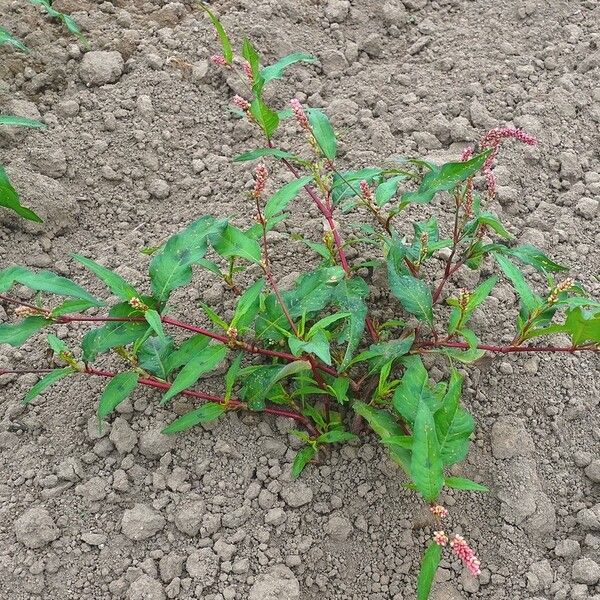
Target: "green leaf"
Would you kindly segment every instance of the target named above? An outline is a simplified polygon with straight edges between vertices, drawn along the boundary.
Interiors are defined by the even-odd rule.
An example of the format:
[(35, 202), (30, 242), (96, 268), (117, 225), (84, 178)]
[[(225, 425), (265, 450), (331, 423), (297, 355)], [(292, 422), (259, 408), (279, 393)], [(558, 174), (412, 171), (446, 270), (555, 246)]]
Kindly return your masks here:
[(21, 269), (15, 274), (14, 281), (34, 290), (75, 298), (92, 302), (97, 306), (103, 305), (99, 302), (85, 290), (70, 280), (66, 278), (59, 276), (52, 272), (47, 270), (35, 272), (25, 269)]
[(281, 78), (285, 72), (286, 68), (295, 63), (302, 62), (314, 63), (317, 60), (312, 55), (300, 52), (296, 52), (284, 56), (273, 64), (263, 68), (261, 71), (262, 80), (266, 83), (272, 80)]
[(215, 420), (227, 411), (226, 405), (213, 402), (208, 402), (195, 410), (185, 414), (178, 418), (161, 431), (162, 433), (168, 435), (184, 431), (198, 424)]
[(470, 437), (474, 430), (474, 421), (471, 415), (460, 406), (460, 401), (462, 385), (462, 377), (457, 371), (453, 369), (447, 391), (440, 408), (434, 415), (435, 425), (440, 448), (440, 454), (442, 461), (445, 466), (457, 463), (465, 459), (469, 450)]
[(589, 311), (586, 311), (578, 307), (567, 312), (566, 318), (564, 326), (564, 331), (569, 334), (574, 345), (580, 345), (589, 342), (600, 344), (600, 312), (593, 313)]
[(433, 325), (433, 303), (431, 291), (425, 282), (410, 275), (403, 275), (397, 272), (395, 264), (388, 262), (388, 274), (391, 293), (398, 299), (405, 310), (419, 319)]
[(538, 249), (530, 245), (521, 245), (514, 248), (507, 248), (506, 253), (516, 258), (525, 264), (530, 265), (541, 271), (548, 272), (560, 272), (567, 271), (568, 269), (551, 260), (551, 259)]
[(153, 309), (151, 309), (144, 312), (144, 316), (147, 322), (155, 333), (163, 340), (167, 339), (163, 326), (162, 322), (161, 317), (157, 311)]
[(408, 192), (402, 195), (401, 200), (403, 204), (410, 203), (429, 203), (434, 197), (436, 193), (443, 191), (449, 191), (453, 189), (460, 183), (473, 176), (481, 169), (492, 151), (491, 149), (483, 152), (464, 162), (453, 162), (447, 163), (439, 167), (432, 168), (425, 176), (416, 192)]
[(466, 478), (452, 476), (445, 478), (445, 485), (450, 488), (469, 491), (488, 492), (489, 488), (476, 482), (470, 480)]
[(290, 202), (299, 194), (301, 190), (313, 180), (313, 176), (303, 176), (288, 183), (281, 188), (274, 194), (270, 197), (265, 206), (264, 211), (265, 218), (269, 219), (285, 209)]
[(511, 239), (514, 237), (511, 233), (507, 231), (497, 217), (493, 214), (489, 212), (484, 212), (479, 214), (472, 220), (466, 224), (464, 230), (466, 235), (473, 235), (480, 225), (485, 225), (497, 233), (497, 234), (506, 239)]
[(331, 366), (330, 344), (326, 335), (322, 330), (318, 330), (309, 341), (300, 340), (294, 336), (290, 336), (288, 339), (288, 344), (293, 355), (298, 356), (305, 352), (309, 354), (314, 354), (326, 364)]
[(3, 166), (0, 164), (0, 206), (11, 210), (23, 218), (36, 222), (41, 223), (42, 219), (33, 211), (23, 206), (20, 202), (19, 195), (13, 187)]
[[(482, 304), (489, 295), (497, 282), (498, 278), (496, 276), (492, 276), (479, 285), (471, 294), (468, 302), (462, 314), (462, 320), (460, 316), (461, 314), (460, 308), (455, 308), (453, 311), (448, 333), (452, 334), (457, 331), (457, 327), (460, 323), (462, 328), (468, 322), (472, 314), (477, 307)], [(448, 301), (454, 306), (458, 306), (458, 304)]]
[(383, 206), (388, 202), (396, 195), (399, 182), (400, 183), (408, 178), (404, 175), (398, 175), (389, 178), (377, 186), (375, 193), (375, 201), (378, 206)]
[(407, 422), (412, 424), (415, 420), (417, 415), (419, 405), (424, 402), (429, 407), (431, 411), (435, 411), (438, 407), (436, 398), (428, 386), (428, 373), (420, 357), (416, 356), (408, 356), (404, 360), (406, 368), (400, 383), (394, 394), (393, 401), (394, 407), (398, 412)]
[(10, 45), (19, 50), (26, 53), (28, 50), (26, 46), (18, 39), (5, 29), (0, 26), (0, 45), (5, 44)]
[(259, 148), (254, 150), (248, 151), (234, 157), (233, 162), (240, 162), (249, 161), (268, 156), (270, 156), (281, 159), (293, 160), (297, 160), (296, 156), (288, 152), (275, 148)]
[(256, 241), (245, 234), (239, 229), (231, 225), (227, 224), (222, 231), (211, 236), (211, 243), (215, 251), (221, 256), (225, 258), (234, 257), (239, 257), (256, 264), (260, 263), (261, 259), (261, 250), (260, 246)]
[(281, 380), (289, 376), (311, 368), (310, 362), (304, 360), (297, 360), (284, 365), (267, 365), (256, 368), (249, 368), (253, 369), (242, 390), (242, 397), (247, 402), (249, 410), (263, 410), (265, 406), (264, 402), (272, 388)]
[(278, 114), (266, 105), (263, 100), (258, 97), (255, 97), (250, 104), (250, 112), (258, 124), (263, 130), (268, 140), (269, 138), (270, 140), (273, 134), (279, 126), (279, 118)]
[(239, 374), (242, 360), (244, 356), (241, 351), (230, 366), (225, 376), (225, 399), (227, 403), (230, 400), (233, 392), (233, 388)]
[(163, 405), (176, 395), (194, 385), (201, 376), (214, 369), (225, 357), (228, 351), (227, 347), (223, 345), (214, 345), (206, 348), (194, 356), (181, 370), (175, 379), (170, 389), (166, 392), (159, 405)]
[(391, 436), (382, 440), (382, 443), (393, 446), (398, 446), (405, 449), (411, 450), (412, 448), (413, 439), (412, 436), (404, 435), (399, 436)]
[(50, 347), (57, 356), (64, 352), (66, 353), (69, 352), (67, 344), (62, 340), (52, 333), (47, 336), (47, 341)]
[(46, 326), (53, 323), (42, 316), (31, 316), (26, 318), (18, 324), (4, 324), (0, 325), (0, 344), (8, 344), (14, 347), (19, 347), (30, 337), (38, 332)]
[[(135, 342), (142, 338), (148, 330), (148, 324), (144, 321), (110, 321), (100, 328), (88, 332), (84, 337), (82, 342), (83, 360), (86, 364), (94, 361), (97, 355), (119, 346), (125, 346)], [(134, 309), (128, 303), (121, 303), (113, 307), (109, 312), (109, 317), (124, 318), (143, 318), (143, 313)], [(142, 297), (142, 301), (145, 301), (145, 297)]]
[(260, 59), (258, 54), (256, 50), (248, 39), (244, 39), (242, 47), (242, 55), (247, 61), (250, 65), (254, 80), (256, 83), (257, 75), (259, 74), (260, 66)]
[(208, 244), (208, 237), (220, 231), (226, 224), (222, 221), (216, 222), (212, 216), (206, 216), (194, 222), (186, 229), (172, 236), (158, 253), (154, 255), (149, 268), (153, 295), (160, 301), (166, 301), (174, 289), (190, 283), (192, 276), (191, 266), (203, 258), (207, 250)]
[(440, 448), (436, 433), (433, 415), (426, 402), (420, 401), (413, 427), (413, 441), (410, 470), (412, 479), (416, 487), (426, 502), (436, 502), (444, 484), (443, 465), (440, 453)]
[(308, 463), (315, 457), (316, 453), (316, 449), (312, 446), (306, 446), (299, 451), (296, 455), (293, 462), (291, 472), (292, 479), (296, 479), (302, 472)]
[(156, 336), (151, 336), (141, 344), (138, 353), (139, 366), (146, 371), (159, 378), (165, 380), (170, 373), (168, 365), (169, 358), (173, 350), (173, 342), (172, 338), (168, 337), (162, 339)]
[(307, 334), (307, 338), (309, 339), (315, 335), (319, 330), (324, 330), (332, 324), (342, 319), (350, 317), (351, 313), (347, 312), (345, 313), (337, 313), (322, 318), (318, 321), (312, 325)]
[(100, 399), (97, 411), (99, 421), (103, 421), (115, 408), (131, 394), (137, 385), (139, 377), (139, 374), (135, 372), (126, 372), (115, 375), (108, 383)]
[(178, 349), (167, 358), (166, 363), (167, 372), (170, 373), (186, 364), (197, 354), (201, 352), (207, 347), (210, 342), (210, 338), (201, 334), (197, 334), (189, 338), (182, 343)]
[(87, 310), (88, 308), (97, 307), (99, 303), (97, 301), (93, 301), (74, 299), (70, 299), (63, 302), (52, 310), (50, 314), (51, 318), (73, 313), (78, 313)]
[(342, 200), (360, 195), (360, 181), (364, 180), (370, 184), (382, 173), (382, 169), (369, 167), (356, 171), (334, 173), (332, 184), (332, 200), (335, 205), (339, 204)]
[(229, 324), (225, 321), (210, 307), (204, 303), (200, 303), (200, 306), (208, 318), (216, 325), (226, 331), (229, 329)]
[(27, 127), (32, 128), (44, 128), (47, 126), (40, 121), (24, 117), (11, 115), (0, 115), (0, 125), (15, 126)]
[(369, 373), (377, 372), (381, 370), (385, 364), (395, 361), (408, 353), (412, 347), (414, 340), (414, 333), (404, 338), (371, 345), (369, 349), (359, 354), (351, 361), (350, 365), (360, 362), (369, 361)]
[(244, 292), (240, 297), (237, 303), (233, 318), (231, 322), (231, 327), (236, 328), (241, 332), (247, 328), (257, 314), (259, 307), (259, 297), (265, 286), (265, 280), (261, 278), (248, 288)]
[(337, 142), (333, 128), (329, 119), (323, 112), (317, 109), (308, 109), (307, 112), (310, 125), (314, 136), (320, 149), (325, 157), (331, 160), (335, 159), (337, 151)]
[(52, 385), (75, 371), (70, 367), (66, 367), (64, 368), (59, 368), (52, 371), (47, 374), (36, 383), (28, 392), (22, 402), (24, 405), (29, 403), (42, 392)]
[(318, 437), (316, 441), (320, 444), (331, 444), (352, 441), (359, 439), (358, 436), (346, 431), (340, 430), (333, 430), (322, 434)]
[(345, 404), (348, 400), (348, 391), (350, 384), (349, 378), (343, 377), (337, 377), (332, 384), (328, 386), (335, 396), (337, 401), (341, 404)]
[(348, 365), (352, 359), (355, 351), (360, 343), (365, 326), (365, 322), (367, 314), (367, 308), (365, 300), (369, 293), (369, 288), (365, 281), (359, 277), (355, 277), (351, 279), (344, 278), (335, 289), (333, 299), (341, 308), (349, 313), (347, 332), (347, 347), (339, 371), (343, 371)]
[(227, 63), (230, 64), (233, 62), (233, 50), (229, 39), (220, 20), (216, 16), (204, 3), (200, 2), (200, 7), (207, 13), (215, 28), (220, 39), (222, 47), (223, 55)]
[(123, 279), (120, 275), (90, 259), (78, 254), (74, 254), (73, 258), (94, 273), (107, 287), (111, 292), (122, 300), (127, 302), (133, 298), (139, 298), (140, 294), (137, 290)]
[(509, 260), (505, 257), (493, 251), (493, 256), (504, 273), (512, 283), (518, 295), (521, 300), (524, 311), (527, 316), (542, 303), (536, 296), (529, 286), (520, 270)]
[(442, 551), (442, 547), (434, 542), (431, 542), (425, 552), (422, 559), (421, 566), (417, 581), (417, 600), (428, 600), (430, 595), (431, 590), (435, 575), (441, 561)]
[[(388, 439), (405, 435), (404, 431), (390, 413), (384, 410), (374, 408), (362, 402), (358, 401), (353, 404), (354, 411), (365, 419), (369, 425), (380, 438), (383, 443)], [(389, 445), (388, 450), (391, 457), (406, 473), (410, 473), (410, 465), (411, 455), (409, 451), (397, 445)]]

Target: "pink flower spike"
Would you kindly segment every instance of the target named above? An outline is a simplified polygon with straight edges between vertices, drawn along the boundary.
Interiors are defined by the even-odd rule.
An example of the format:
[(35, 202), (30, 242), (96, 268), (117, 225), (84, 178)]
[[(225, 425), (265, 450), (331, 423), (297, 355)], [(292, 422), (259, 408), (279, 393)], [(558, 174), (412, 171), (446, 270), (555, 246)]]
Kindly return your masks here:
[(481, 574), (480, 566), (481, 564), (474, 551), (468, 544), (462, 536), (455, 534), (453, 539), (450, 541), (450, 545), (455, 554), (458, 556), (468, 569), (473, 576), (477, 576)]
[(250, 82), (254, 82), (254, 77), (250, 63), (248, 61), (244, 61), (243, 67), (246, 75)]
[(363, 195), (364, 199), (370, 202), (374, 201), (373, 200), (373, 197), (372, 192), (366, 180), (361, 180), (359, 186), (360, 186), (361, 194)]
[(503, 139), (512, 138), (516, 139), (528, 145), (537, 145), (538, 142), (536, 138), (517, 128), (506, 127), (502, 128), (495, 128), (488, 131), (483, 137), (481, 141), (481, 148), (497, 147)]
[(256, 168), (255, 173), (255, 183), (254, 187), (253, 194), (257, 198), (261, 196), (264, 191), (266, 183), (268, 176), (268, 172), (267, 168), (264, 164), (260, 163)]
[(238, 95), (235, 95), (232, 100), (234, 105), (239, 108), (245, 112), (250, 110), (250, 103), (242, 97)]
[(433, 536), (433, 540), (437, 545), (442, 546), (446, 546), (448, 543), (449, 539), (447, 535), (446, 535), (444, 531), (435, 531)]
[(460, 161), (463, 162), (467, 161), (473, 156), (474, 152), (473, 147), (469, 146), (463, 150), (463, 151), (460, 158)]
[(290, 102), (294, 115), (298, 124), (302, 129), (309, 130), (310, 126), (308, 119), (300, 101), (296, 99), (292, 99)]
[(430, 506), (430, 510), (433, 515), (441, 519), (447, 517), (449, 513), (447, 509), (444, 506), (437, 504)]
[(229, 66), (227, 62), (227, 61), (223, 55), (214, 55), (210, 57), (211, 62), (212, 62), (216, 65), (224, 67), (228, 67)]

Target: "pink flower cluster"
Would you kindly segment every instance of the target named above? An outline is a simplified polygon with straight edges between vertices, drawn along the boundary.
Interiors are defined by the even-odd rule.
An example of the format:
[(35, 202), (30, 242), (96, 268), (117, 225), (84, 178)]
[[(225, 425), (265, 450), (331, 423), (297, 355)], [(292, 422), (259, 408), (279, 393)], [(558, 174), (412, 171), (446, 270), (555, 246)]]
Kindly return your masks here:
[(245, 73), (247, 77), (251, 83), (254, 81), (254, 77), (250, 63), (248, 61), (244, 61), (243, 68)]
[(441, 546), (445, 546), (448, 544), (449, 540), (448, 536), (446, 535), (444, 531), (435, 531), (433, 537), (434, 542), (438, 545)]
[(266, 183), (268, 176), (268, 172), (267, 168), (264, 164), (260, 163), (256, 168), (255, 173), (255, 182), (253, 191), (253, 195), (257, 198), (261, 196), (265, 189)]
[(435, 504), (430, 506), (430, 510), (433, 515), (441, 519), (447, 517), (449, 513), (447, 509), (443, 506), (439, 504)]
[(372, 203), (373, 201), (373, 197), (372, 192), (366, 180), (361, 180), (359, 184), (360, 190), (363, 197), (366, 201)]
[(238, 95), (235, 95), (232, 100), (234, 105), (239, 108), (245, 112), (249, 111), (251, 106), (249, 102), (242, 97)]
[(224, 67), (228, 67), (229, 66), (227, 62), (227, 61), (223, 55), (212, 55), (210, 58), (211, 62), (218, 66)]
[(290, 104), (292, 109), (295, 117), (298, 124), (301, 128), (306, 130), (310, 130), (310, 125), (306, 114), (299, 100), (295, 99), (291, 99)]
[(513, 138), (518, 140), (528, 145), (535, 145), (538, 143), (536, 138), (517, 128), (506, 127), (504, 128), (495, 128), (488, 131), (482, 138), (480, 142), (480, 148), (484, 150), (492, 147), (492, 151), (486, 160), (483, 168), (486, 178), (486, 184), (489, 196), (494, 197), (496, 193), (496, 178), (492, 170), (493, 163), (497, 155), (501, 143), (504, 139)]
[(478, 576), (481, 572), (480, 566), (481, 564), (474, 551), (468, 544), (464, 538), (458, 534), (455, 534), (453, 539), (450, 542), (450, 546), (454, 552), (463, 562), (473, 576)]

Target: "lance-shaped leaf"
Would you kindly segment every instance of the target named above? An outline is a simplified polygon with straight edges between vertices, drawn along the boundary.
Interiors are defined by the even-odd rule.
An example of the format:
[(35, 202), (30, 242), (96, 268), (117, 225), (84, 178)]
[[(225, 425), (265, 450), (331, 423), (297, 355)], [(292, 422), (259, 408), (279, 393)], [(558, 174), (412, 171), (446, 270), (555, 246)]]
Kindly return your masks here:
[(321, 434), (317, 439), (317, 443), (322, 444), (330, 444), (347, 442), (352, 441), (359, 439), (356, 435), (346, 431), (337, 429), (339, 430), (334, 430)]
[(377, 186), (375, 193), (375, 199), (377, 206), (383, 206), (388, 202), (396, 195), (399, 183), (407, 179), (407, 175), (397, 175), (389, 178)]
[(103, 421), (113, 410), (131, 394), (137, 385), (139, 377), (139, 374), (135, 372), (125, 372), (118, 374), (111, 379), (107, 385), (100, 399), (97, 411), (99, 421)]
[(445, 486), (453, 489), (469, 491), (488, 492), (490, 489), (483, 485), (469, 479), (455, 476), (445, 477)]
[(498, 264), (504, 273), (512, 283), (518, 295), (521, 300), (525, 315), (526, 317), (541, 304), (541, 300), (530, 288), (520, 270), (509, 260), (506, 257), (494, 252), (492, 253)]
[(240, 297), (236, 306), (233, 318), (231, 322), (231, 327), (236, 329), (240, 332), (246, 329), (254, 319), (259, 309), (259, 297), (265, 285), (265, 280), (261, 278), (248, 288), (244, 292)]
[(439, 442), (436, 433), (434, 418), (430, 409), (425, 401), (420, 401), (413, 427), (413, 440), (410, 471), (413, 482), (426, 502), (436, 502), (444, 484), (443, 463), (441, 458)]
[(382, 174), (382, 169), (369, 167), (356, 171), (334, 173), (332, 184), (332, 200), (336, 205), (344, 199), (354, 197), (361, 194), (360, 187), (360, 181), (364, 180), (370, 184)]
[[(88, 332), (82, 340), (83, 362), (89, 363), (94, 361), (97, 355), (119, 346), (124, 346), (136, 342), (145, 336), (149, 328), (148, 324), (144, 321), (110, 321), (100, 328)], [(109, 312), (110, 317), (130, 319), (143, 319), (143, 313), (135, 310), (127, 303), (121, 303), (113, 307)], [(152, 301), (142, 296), (142, 301)]]
[(111, 270), (90, 259), (78, 254), (74, 254), (73, 258), (94, 273), (107, 287), (111, 292), (122, 300), (127, 302), (133, 298), (139, 298), (139, 292), (122, 277), (118, 274)]
[(448, 300), (448, 304), (450, 304), (454, 307), (449, 321), (449, 334), (456, 333), (459, 323), (462, 327), (466, 325), (475, 309), (484, 302), (491, 292), (496, 283), (498, 278), (496, 276), (492, 276), (479, 285), (470, 295), (466, 307), (462, 311), (456, 299), (452, 299)]
[(74, 370), (70, 367), (56, 369), (48, 373), (33, 386), (26, 395), (21, 404), (28, 404), (37, 396), (53, 384), (74, 372)]
[(255, 97), (250, 104), (250, 112), (258, 124), (264, 132), (267, 138), (270, 139), (279, 126), (279, 117), (277, 112), (268, 107), (262, 99), (258, 97)]
[(166, 362), (166, 368), (169, 373), (181, 367), (186, 364), (196, 355), (205, 349), (211, 341), (209, 337), (199, 334), (197, 334), (184, 341), (177, 350), (167, 357)]
[(26, 318), (18, 324), (4, 324), (0, 325), (0, 344), (8, 344), (14, 347), (19, 347), (30, 337), (52, 323), (45, 318), (40, 316), (31, 316)]
[(241, 364), (244, 357), (243, 353), (241, 351), (231, 364), (225, 376), (225, 394), (224, 398), (227, 403), (230, 400), (232, 395), (234, 386), (240, 372)]
[(560, 272), (568, 270), (566, 267), (560, 265), (552, 260), (536, 247), (528, 244), (506, 249), (506, 253), (516, 258), (525, 264), (530, 265), (541, 271), (548, 272)]
[(288, 67), (296, 63), (301, 62), (313, 63), (317, 60), (312, 55), (300, 52), (296, 52), (287, 55), (278, 60), (273, 64), (263, 68), (260, 73), (263, 80), (266, 83), (272, 80), (281, 78)]
[(410, 356), (403, 359), (406, 368), (401, 381), (394, 394), (393, 401), (394, 407), (398, 412), (409, 424), (415, 421), (419, 406), (423, 402), (429, 407), (431, 411), (435, 411), (438, 407), (438, 401), (434, 394), (428, 386), (428, 373), (420, 357), (416, 356)]
[(175, 379), (170, 389), (166, 392), (159, 404), (163, 405), (176, 395), (194, 385), (201, 376), (213, 370), (225, 357), (228, 351), (227, 347), (223, 345), (214, 345), (206, 348), (194, 356), (182, 369)]
[(417, 600), (428, 600), (434, 579), (441, 560), (442, 552), (442, 547), (435, 542), (431, 542), (425, 552), (421, 564), (421, 566), (417, 581)]
[(337, 151), (337, 142), (333, 128), (329, 119), (323, 112), (317, 109), (307, 109), (308, 117), (312, 132), (320, 149), (325, 157), (331, 160), (335, 159)]
[(383, 368), (383, 366), (400, 358), (409, 352), (414, 342), (414, 333), (404, 338), (371, 345), (369, 349), (359, 354), (352, 360), (350, 364), (367, 361), (369, 362), (369, 373), (378, 372)]
[(18, 194), (12, 185), (4, 168), (0, 163), (0, 207), (4, 207), (14, 212), (23, 218), (36, 222), (41, 223), (42, 219), (33, 211), (22, 205)]
[(412, 203), (427, 203), (431, 201), (438, 192), (452, 190), (459, 184), (475, 174), (481, 169), (492, 150), (491, 149), (483, 152), (464, 162), (453, 162), (447, 163), (439, 167), (434, 167), (425, 175), (417, 191), (413, 192), (408, 192), (402, 195), (401, 200), (403, 204)]
[(419, 319), (432, 325), (433, 321), (433, 303), (431, 291), (428, 285), (423, 281), (411, 275), (403, 274), (399, 269), (399, 264), (397, 259), (393, 253), (389, 253), (387, 262), (388, 266), (388, 276), (391, 292), (398, 299), (405, 310)]
[(87, 301), (101, 307), (102, 303), (98, 301), (84, 289), (67, 278), (59, 276), (52, 272), (46, 270), (34, 272), (22, 267), (10, 267), (0, 272), (0, 289), (7, 291), (14, 283), (19, 283), (30, 289), (79, 299)]
[(471, 415), (460, 406), (460, 401), (462, 386), (462, 377), (457, 370), (452, 370), (447, 392), (439, 409), (435, 413), (434, 418), (436, 430), (440, 448), (440, 455), (444, 465), (451, 465), (464, 460), (468, 452), (471, 435), (474, 429), (474, 421)]
[(355, 277), (351, 279), (344, 278), (335, 289), (333, 299), (343, 310), (349, 312), (348, 323), (346, 329), (347, 347), (339, 371), (343, 371), (349, 364), (361, 340), (364, 331), (367, 312), (367, 308), (365, 300), (369, 293), (369, 288), (365, 281), (359, 277)]
[(32, 128), (46, 128), (46, 125), (40, 121), (24, 117), (12, 115), (0, 115), (0, 125), (13, 126), (27, 127)]
[(289, 376), (311, 368), (310, 362), (303, 360), (297, 360), (284, 365), (267, 365), (259, 367), (251, 372), (251, 376), (247, 380), (241, 392), (243, 398), (251, 410), (263, 410), (265, 406), (265, 400), (269, 395), (269, 393), (278, 382)]
[(149, 309), (144, 312), (144, 317), (149, 325), (158, 336), (158, 337), (162, 339), (166, 339), (166, 335), (163, 326), (160, 314), (154, 309)]
[(10, 45), (19, 50), (23, 52), (28, 52), (28, 48), (17, 38), (4, 28), (0, 27), (0, 45), (6, 44)]
[(260, 263), (261, 259), (261, 249), (259, 244), (253, 239), (234, 226), (227, 224), (222, 230), (216, 233), (211, 236), (211, 243), (215, 251), (221, 256), (225, 258), (236, 257), (242, 258), (253, 263)]
[(151, 336), (141, 344), (137, 355), (140, 367), (160, 379), (166, 379), (170, 372), (168, 367), (168, 363), (170, 356), (173, 352), (173, 340), (169, 337), (162, 338), (155, 336)]
[(50, 317), (52, 318), (73, 313), (83, 312), (89, 308), (97, 307), (99, 303), (98, 301), (93, 301), (74, 299), (70, 299), (63, 302), (55, 308), (51, 310)]
[(265, 218), (269, 219), (273, 217), (278, 213), (284, 210), (291, 201), (299, 194), (301, 190), (313, 180), (313, 176), (303, 176), (288, 183), (281, 188), (270, 197), (265, 206), (264, 213)]
[(296, 479), (302, 472), (308, 463), (315, 457), (316, 453), (316, 449), (312, 446), (307, 446), (299, 450), (294, 459), (292, 466), (291, 473), (292, 479)]
[(162, 433), (168, 435), (184, 431), (199, 424), (215, 420), (227, 411), (226, 405), (213, 402), (209, 402), (200, 406), (199, 408), (185, 414), (178, 418), (161, 431)]
[(149, 269), (153, 294), (158, 301), (166, 301), (173, 290), (190, 282), (192, 277), (192, 271), (191, 267), (204, 257), (208, 246), (208, 236), (217, 232), (226, 225), (223, 221), (216, 222), (212, 216), (205, 216), (191, 224), (189, 227), (177, 234), (173, 235), (151, 261)]
[(288, 152), (275, 148), (259, 148), (254, 150), (248, 151), (236, 156), (233, 160), (235, 162), (240, 162), (249, 161), (268, 156), (270, 156), (281, 159), (293, 160), (297, 160), (296, 156)]
[[(383, 443), (393, 438), (397, 438), (404, 435), (404, 431), (398, 423), (389, 412), (381, 409), (377, 409), (362, 402), (358, 401), (353, 404), (354, 411), (365, 419), (369, 425), (381, 439)], [(406, 473), (410, 473), (410, 466), (411, 456), (410, 451), (399, 445), (395, 445), (389, 444), (388, 449), (391, 457)]]
[[(580, 306), (567, 311), (566, 318), (564, 323), (551, 325), (540, 330), (534, 331), (536, 336), (553, 334), (558, 333), (565, 333), (570, 336), (574, 346), (590, 343), (600, 344), (600, 312), (582, 309)], [(531, 335), (528, 337), (535, 337)]]
[(231, 64), (233, 60), (233, 51), (231, 43), (227, 34), (221, 22), (215, 14), (210, 10), (206, 4), (199, 2), (200, 6), (208, 15), (212, 23), (216, 30), (221, 42), (223, 55), (227, 63)]

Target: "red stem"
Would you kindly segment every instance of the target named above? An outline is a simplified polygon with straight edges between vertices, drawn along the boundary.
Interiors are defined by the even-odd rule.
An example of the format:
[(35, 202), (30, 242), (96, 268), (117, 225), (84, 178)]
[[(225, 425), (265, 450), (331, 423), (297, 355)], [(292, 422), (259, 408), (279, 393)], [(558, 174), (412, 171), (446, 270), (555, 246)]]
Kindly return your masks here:
[[(310, 432), (316, 432), (310, 420), (298, 413), (274, 407), (265, 407), (261, 412), (294, 419), (302, 423)], [(179, 394), (204, 401), (209, 401), (221, 403), (225, 403), (225, 398), (192, 390), (184, 390)], [(170, 390), (171, 384), (150, 378), (139, 378), (138, 383), (145, 386), (163, 390)], [(11, 374), (45, 374), (50, 372), (54, 369), (26, 369), (20, 370), (4, 369), (0, 369), (0, 375)], [(89, 367), (79, 373), (109, 378), (115, 377), (118, 374), (111, 371), (102, 370)], [(227, 406), (231, 409), (237, 409), (248, 410), (247, 405), (241, 401), (235, 400), (229, 400)]]
[[(573, 353), (579, 351), (585, 351), (600, 352), (600, 346), (595, 345), (562, 347), (554, 346), (527, 346), (517, 345), (499, 346), (484, 344), (476, 345), (476, 349), (497, 353), (543, 352), (558, 352)], [(441, 341), (437, 342), (431, 341), (419, 343), (416, 348), (433, 348), (446, 347), (464, 349), (472, 348), (468, 343), (460, 342)]]

